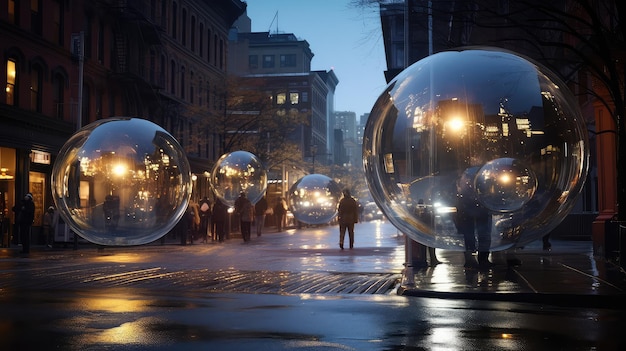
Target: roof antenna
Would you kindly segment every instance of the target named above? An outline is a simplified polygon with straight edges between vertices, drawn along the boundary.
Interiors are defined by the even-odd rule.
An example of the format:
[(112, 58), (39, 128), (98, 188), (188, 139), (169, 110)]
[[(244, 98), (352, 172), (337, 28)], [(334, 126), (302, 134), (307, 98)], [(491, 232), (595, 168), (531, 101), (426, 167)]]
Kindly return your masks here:
[(278, 15), (278, 11), (276, 11), (275, 15), (271, 22), (268, 31), (270, 35), (271, 33), (271, 27), (274, 22), (275, 20), (276, 22), (276, 35), (278, 32), (278, 21), (277, 17)]

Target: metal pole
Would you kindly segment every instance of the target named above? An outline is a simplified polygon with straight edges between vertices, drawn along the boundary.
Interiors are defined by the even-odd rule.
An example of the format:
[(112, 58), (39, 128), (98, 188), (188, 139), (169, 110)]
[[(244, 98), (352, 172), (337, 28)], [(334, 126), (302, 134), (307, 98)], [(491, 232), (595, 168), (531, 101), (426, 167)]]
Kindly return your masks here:
[[(79, 37), (79, 44), (78, 57), (79, 61), (78, 94), (77, 119), (77, 130), (80, 130), (82, 127), (82, 119), (83, 99), (84, 69), (84, 31), (81, 31)], [(76, 250), (78, 249), (78, 237), (77, 233), (74, 233), (74, 242), (73, 249)], [(81, 178), (79, 171), (77, 171), (77, 177)], [(78, 179), (78, 184), (80, 184), (80, 179)], [(80, 168), (77, 169), (80, 170)]]

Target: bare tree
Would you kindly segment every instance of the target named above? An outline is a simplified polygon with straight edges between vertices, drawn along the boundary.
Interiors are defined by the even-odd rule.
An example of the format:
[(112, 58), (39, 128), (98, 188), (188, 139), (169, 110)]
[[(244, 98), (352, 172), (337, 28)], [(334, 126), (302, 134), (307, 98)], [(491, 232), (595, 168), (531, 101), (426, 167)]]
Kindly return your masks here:
[(277, 107), (270, 94), (266, 90), (266, 84), (263, 78), (251, 78), (232, 76), (227, 77), (223, 85), (216, 88), (213, 94), (220, 104), (199, 119), (200, 128), (209, 128), (219, 140), (219, 145), (222, 154), (238, 150), (243, 150), (251, 152), (265, 162), (268, 169), (283, 162), (297, 162), (301, 157), (301, 153), (292, 139), (292, 135), (298, 126), (307, 122), (307, 115), (299, 112), (285, 112)]

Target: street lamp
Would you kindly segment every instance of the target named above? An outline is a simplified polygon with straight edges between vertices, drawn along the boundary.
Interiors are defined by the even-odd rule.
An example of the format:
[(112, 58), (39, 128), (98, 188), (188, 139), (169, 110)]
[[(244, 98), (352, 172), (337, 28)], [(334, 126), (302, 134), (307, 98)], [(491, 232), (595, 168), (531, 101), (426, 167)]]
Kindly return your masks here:
[(310, 146), (310, 153), (312, 157), (312, 173), (315, 174), (315, 158), (317, 151), (317, 145), (314, 145), (314, 144)]

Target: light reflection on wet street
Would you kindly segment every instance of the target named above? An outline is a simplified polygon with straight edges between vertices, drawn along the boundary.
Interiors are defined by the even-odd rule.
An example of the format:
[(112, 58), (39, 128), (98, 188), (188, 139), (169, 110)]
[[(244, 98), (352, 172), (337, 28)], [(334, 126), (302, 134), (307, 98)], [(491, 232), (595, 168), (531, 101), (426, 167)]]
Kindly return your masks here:
[[(544, 256), (555, 262), (539, 266), (532, 259), (545, 257), (530, 248), (519, 254), (526, 260), (521, 268), (465, 272), (458, 260), (463, 256), (453, 252), (440, 252), (441, 265), (421, 269), (414, 275), (417, 288), (430, 295), (398, 296), (396, 291), (403, 267), (405, 239), (388, 223), (358, 223), (359, 234), (354, 250), (339, 250), (336, 227), (309, 228), (278, 233), (269, 233), (244, 244), (234, 238), (221, 244), (172, 245), (98, 249), (91, 247), (78, 250), (42, 250), (25, 257), (0, 249), (0, 350), (360, 350), (626, 350), (626, 320), (623, 309), (613, 309), (621, 295), (610, 293), (617, 288), (605, 283), (597, 291), (606, 303), (592, 304), (576, 295), (559, 304), (561, 295), (573, 286), (580, 287), (595, 279), (584, 274), (566, 275), (554, 280), (544, 279), (565, 272), (586, 272), (579, 257), (565, 250), (558, 256)], [(516, 293), (537, 295), (531, 288), (539, 283), (544, 297), (557, 296), (534, 303), (502, 299)], [(496, 288), (500, 300), (472, 299)], [(463, 292), (464, 298), (453, 298), (455, 293)], [(562, 270), (566, 262), (572, 269)]]
[(561, 350), (619, 349), (624, 346), (623, 330), (626, 326), (620, 311), (593, 309), (580, 310), (519, 303), (436, 299), (380, 295), (342, 296), (307, 294), (285, 296), (265, 294), (195, 294), (163, 295), (158, 291), (109, 289), (94, 291), (42, 291), (20, 292), (16, 295), (3, 294), (0, 300), (0, 332), (3, 348), (9, 350), (51, 349), (72, 350), (273, 350), (540, 350), (548, 349)]

